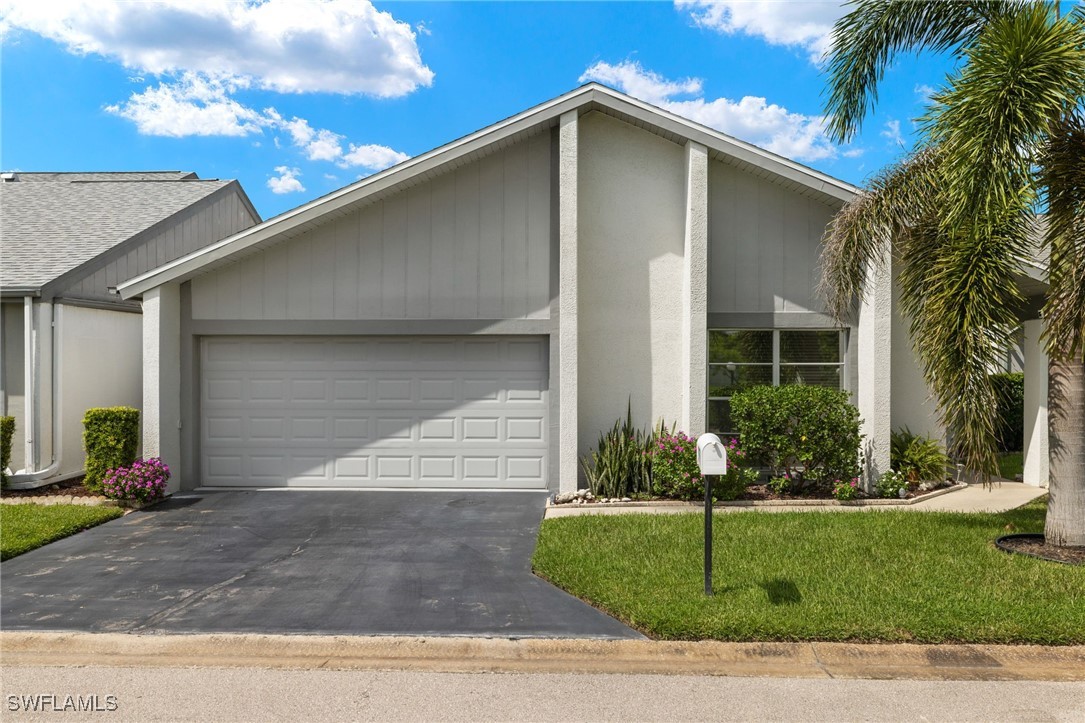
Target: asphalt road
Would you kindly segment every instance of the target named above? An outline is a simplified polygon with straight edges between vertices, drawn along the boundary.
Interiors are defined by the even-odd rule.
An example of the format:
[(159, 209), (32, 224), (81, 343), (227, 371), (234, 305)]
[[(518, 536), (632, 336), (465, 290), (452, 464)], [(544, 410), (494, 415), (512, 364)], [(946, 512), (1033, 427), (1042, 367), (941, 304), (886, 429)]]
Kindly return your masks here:
[[(361, 720), (402, 721), (642, 721), (701, 720), (724, 721), (1057, 721), (1079, 723), (1085, 720), (1085, 683), (1032, 682), (827, 680), (663, 675), (481, 674), (352, 671), (185, 668), (31, 667), (3, 668), (3, 708), (0, 716), (6, 721), (31, 720), (188, 721)], [(66, 695), (97, 696), (98, 707), (107, 707), (107, 696), (114, 696), (115, 711), (92, 713), (23, 712), (11, 710), (35, 695), (54, 695), (59, 707)]]

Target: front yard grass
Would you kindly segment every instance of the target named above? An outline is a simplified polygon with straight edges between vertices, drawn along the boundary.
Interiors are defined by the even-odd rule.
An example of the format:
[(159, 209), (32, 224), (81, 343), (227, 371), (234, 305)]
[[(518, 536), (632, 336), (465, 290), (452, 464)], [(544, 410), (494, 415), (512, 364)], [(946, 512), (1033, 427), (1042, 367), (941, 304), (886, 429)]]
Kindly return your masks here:
[(0, 560), (6, 560), (57, 540), (121, 516), (124, 511), (114, 507), (98, 507), (79, 505), (51, 505), (18, 504), (0, 506)]
[(923, 513), (907, 511), (756, 513), (717, 514), (714, 519), (714, 597), (703, 594), (703, 514), (588, 515), (544, 520), (533, 562), (536, 573), (654, 638), (683, 640), (782, 641), (812, 640), (1070, 644), (1085, 644), (1085, 569), (997, 551), (991, 542), (1002, 533), (1042, 531), (1046, 497), (1021, 508), (1002, 514)]

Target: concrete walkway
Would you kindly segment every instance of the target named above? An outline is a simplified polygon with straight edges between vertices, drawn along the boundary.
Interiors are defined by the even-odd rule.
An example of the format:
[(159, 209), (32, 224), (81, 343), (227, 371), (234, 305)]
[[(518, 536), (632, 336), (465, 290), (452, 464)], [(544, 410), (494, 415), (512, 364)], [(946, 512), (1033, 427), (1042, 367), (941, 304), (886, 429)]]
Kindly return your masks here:
[[(806, 511), (829, 512), (861, 512), (899, 510), (910, 511), (971, 512), (1002, 512), (1017, 508), (1047, 493), (1047, 489), (1006, 480), (994, 482), (993, 487), (985, 488), (980, 484), (974, 484), (911, 504), (892, 505), (880, 504), (801, 504), (759, 505), (720, 503), (715, 508), (716, 513), (750, 512), (789, 512)], [(545, 518), (587, 514), (669, 514), (699, 512), (703, 510), (703, 503), (664, 502), (658, 503), (604, 504), (547, 506)]]

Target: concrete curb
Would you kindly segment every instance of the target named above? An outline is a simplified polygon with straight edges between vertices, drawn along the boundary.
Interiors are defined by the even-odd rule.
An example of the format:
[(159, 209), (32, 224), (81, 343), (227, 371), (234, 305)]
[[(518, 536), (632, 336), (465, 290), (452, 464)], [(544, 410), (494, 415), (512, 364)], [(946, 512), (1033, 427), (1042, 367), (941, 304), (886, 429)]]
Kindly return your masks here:
[(754, 643), (523, 639), (369, 637), (280, 635), (153, 635), (23, 632), (2, 632), (0, 642), (4, 668), (22, 665), (153, 667), (249, 667), (279, 669), (406, 670), (441, 672), (689, 674), (754, 677), (943, 680), (998, 680), (1085, 681), (1085, 646), (1056, 647), (1036, 646), (814, 643)]

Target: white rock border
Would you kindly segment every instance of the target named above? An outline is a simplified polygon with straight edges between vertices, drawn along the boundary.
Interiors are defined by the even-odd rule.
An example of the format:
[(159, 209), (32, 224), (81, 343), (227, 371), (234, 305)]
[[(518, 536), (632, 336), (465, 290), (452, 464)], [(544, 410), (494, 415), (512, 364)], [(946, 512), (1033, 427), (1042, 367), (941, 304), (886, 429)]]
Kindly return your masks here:
[(136, 510), (151, 506), (168, 499), (169, 495), (165, 497), (147, 502), (141, 502), (130, 500), (115, 500), (99, 495), (90, 496), (84, 495), (50, 495), (52, 496), (28, 497), (0, 497), (0, 504), (7, 505), (32, 504), (44, 506), (59, 505), (63, 504), (72, 505), (106, 507), (117, 507), (123, 509)]

